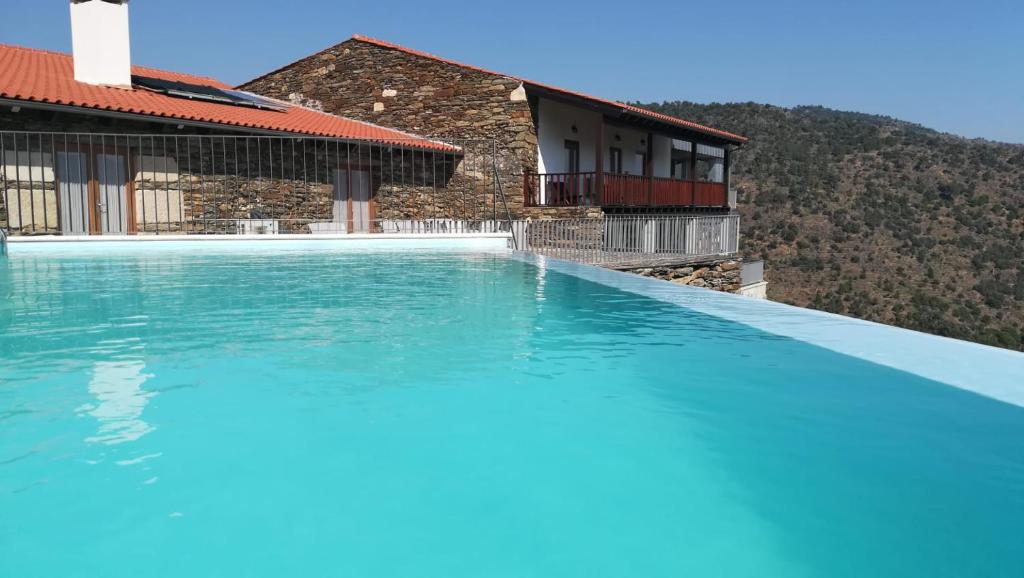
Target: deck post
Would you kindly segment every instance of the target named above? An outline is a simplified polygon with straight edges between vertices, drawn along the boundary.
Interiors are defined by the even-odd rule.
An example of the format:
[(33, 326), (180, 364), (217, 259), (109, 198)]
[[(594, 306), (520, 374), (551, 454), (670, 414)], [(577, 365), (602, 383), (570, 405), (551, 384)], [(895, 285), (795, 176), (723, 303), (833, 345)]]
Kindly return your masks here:
[(727, 145), (723, 147), (724, 152), (723, 167), (723, 182), (725, 190), (725, 205), (729, 206), (731, 179), (731, 148)]
[(697, 185), (698, 181), (696, 172), (697, 162), (697, 150), (698, 144), (696, 140), (692, 140), (691, 143), (690, 168), (690, 172), (689, 176), (691, 183), (690, 192), (691, 190), (691, 199), (690, 206), (696, 206), (697, 190)]
[(604, 174), (604, 154), (605, 118), (601, 114), (598, 124), (596, 136), (595, 153), (595, 187), (594, 196), (597, 206), (601, 206), (603, 202)]
[(653, 171), (653, 132), (647, 132), (646, 153), (646, 162), (643, 168), (645, 177), (647, 181), (647, 203), (648, 207), (653, 206), (653, 180), (654, 176)]

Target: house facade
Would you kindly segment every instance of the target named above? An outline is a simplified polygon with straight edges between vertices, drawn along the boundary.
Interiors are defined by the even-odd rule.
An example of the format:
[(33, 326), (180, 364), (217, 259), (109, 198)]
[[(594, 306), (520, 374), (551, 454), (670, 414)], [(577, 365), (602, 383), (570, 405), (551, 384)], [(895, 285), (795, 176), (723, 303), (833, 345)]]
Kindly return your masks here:
[(71, 0), (73, 54), (0, 44), (0, 230), (9, 235), (64, 235), (350, 233), (500, 233), (516, 249), (599, 264), (690, 263), (672, 273), (728, 291), (738, 287), (739, 273), (732, 264), (738, 251), (739, 221), (728, 200), (731, 153), (744, 142), (743, 137), (632, 106), (481, 69), (391, 44), (359, 36), (236, 88), (211, 78), (132, 65), (126, 0)]
[(516, 214), (530, 216), (598, 215), (613, 213), (728, 213), (731, 209), (729, 171), (732, 152), (746, 141), (744, 137), (630, 105), (483, 69), (368, 37), (356, 36), (339, 44), (243, 84), (240, 88), (291, 102), (302, 103), (332, 113), (431, 136), (470, 135), (494, 137), (505, 156), (501, 165), (501, 176)]
[(67, 54), (0, 44), (0, 226), (12, 234), (110, 235), (177, 232), (197, 233), (378, 232), (386, 220), (392, 224), (408, 218), (407, 205), (418, 205), (417, 214), (450, 219), (481, 218), (495, 203), (482, 191), (458, 186), (466, 180), (458, 168), (467, 148), (429, 140), (401, 131), (238, 90), (216, 79), (131, 65), (126, 1), (87, 0), (71, 2), (74, 54)]

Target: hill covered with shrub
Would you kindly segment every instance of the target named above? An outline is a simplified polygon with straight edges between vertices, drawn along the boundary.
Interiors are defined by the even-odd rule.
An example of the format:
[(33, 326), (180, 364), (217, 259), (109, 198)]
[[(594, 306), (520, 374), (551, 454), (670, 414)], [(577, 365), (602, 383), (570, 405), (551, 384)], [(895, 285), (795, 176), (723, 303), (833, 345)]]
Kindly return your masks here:
[(733, 177), (743, 219), (742, 248), (745, 258), (765, 258), (771, 299), (932, 333), (1024, 351), (1024, 146), (960, 138), (892, 118), (813, 107), (784, 108), (750, 103), (700, 105), (681, 101), (642, 106), (742, 134), (752, 140), (734, 156)]

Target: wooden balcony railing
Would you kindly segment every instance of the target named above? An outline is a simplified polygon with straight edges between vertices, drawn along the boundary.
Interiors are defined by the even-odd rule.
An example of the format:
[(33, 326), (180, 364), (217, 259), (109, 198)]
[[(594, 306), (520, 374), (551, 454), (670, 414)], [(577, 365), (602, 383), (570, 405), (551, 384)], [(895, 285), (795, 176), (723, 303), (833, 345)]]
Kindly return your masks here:
[(524, 174), (524, 200), (527, 207), (728, 207), (728, 194), (724, 183), (705, 182), (613, 173), (604, 173), (601, 180), (595, 172), (582, 173)]
[(596, 173), (566, 173), (524, 174), (524, 183), (525, 205), (529, 207), (562, 207), (599, 206), (596, 202), (595, 188)]

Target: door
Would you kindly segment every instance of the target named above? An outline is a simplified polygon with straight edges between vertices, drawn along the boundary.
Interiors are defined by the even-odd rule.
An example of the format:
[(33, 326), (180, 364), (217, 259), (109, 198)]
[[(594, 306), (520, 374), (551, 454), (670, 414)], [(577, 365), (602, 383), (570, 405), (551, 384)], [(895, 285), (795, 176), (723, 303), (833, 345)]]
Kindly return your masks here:
[(579, 203), (581, 193), (585, 193), (587, 177), (579, 174), (580, 168), (580, 142), (575, 140), (565, 140), (564, 144), (566, 157), (565, 164), (567, 174), (560, 184), (556, 184), (555, 198), (557, 204), (575, 205)]
[(344, 170), (334, 170), (334, 184), (333, 205), (331, 233), (344, 233), (348, 231), (349, 211), (349, 192), (348, 171)]
[(352, 232), (357, 233), (369, 233), (371, 229), (370, 198), (370, 172), (358, 170), (350, 172), (351, 178), (350, 186), (351, 188), (351, 212)]
[(96, 155), (96, 179), (98, 188), (97, 203), (97, 213), (100, 224), (100, 234), (126, 234), (128, 230), (127, 197), (128, 189), (125, 157), (121, 155), (101, 153)]
[(333, 221), (336, 225), (338, 233), (369, 233), (372, 227), (371, 192), (371, 181), (370, 172), (366, 170), (336, 170), (334, 180)]
[(87, 209), (90, 205), (88, 170), (88, 158), (85, 153), (77, 152), (57, 152), (57, 164), (58, 200), (60, 212), (59, 217), (60, 229), (63, 235), (88, 235), (90, 228), (90, 213)]

